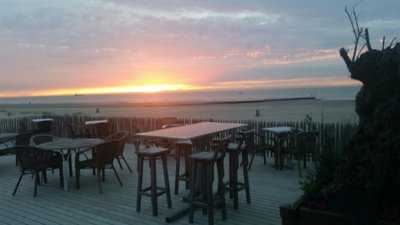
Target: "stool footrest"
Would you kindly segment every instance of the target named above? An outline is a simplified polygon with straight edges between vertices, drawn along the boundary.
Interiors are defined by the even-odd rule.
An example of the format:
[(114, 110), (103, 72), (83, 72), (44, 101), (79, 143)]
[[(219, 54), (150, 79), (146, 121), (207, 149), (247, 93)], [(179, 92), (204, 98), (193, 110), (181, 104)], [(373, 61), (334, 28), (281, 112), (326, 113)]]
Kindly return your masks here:
[(245, 189), (245, 184), (243, 183), (239, 183), (239, 182), (235, 184), (233, 188), (231, 188), (229, 183), (225, 183), (226, 188), (227, 190), (240, 191)]
[(178, 180), (189, 181), (190, 180), (188, 176), (188, 174), (182, 174), (176, 177)]
[[(149, 197), (153, 196), (151, 194), (151, 187), (148, 187), (143, 189), (140, 192), (141, 195), (144, 195)], [(155, 188), (157, 189), (157, 194), (155, 195), (159, 196), (166, 193), (167, 192), (166, 188), (160, 187)]]
[[(200, 208), (208, 208), (209, 206), (207, 202), (202, 200), (197, 199), (192, 202), (192, 203), (195, 207)], [(223, 200), (221, 197), (214, 197), (212, 207), (218, 207), (223, 204), (224, 201)]]

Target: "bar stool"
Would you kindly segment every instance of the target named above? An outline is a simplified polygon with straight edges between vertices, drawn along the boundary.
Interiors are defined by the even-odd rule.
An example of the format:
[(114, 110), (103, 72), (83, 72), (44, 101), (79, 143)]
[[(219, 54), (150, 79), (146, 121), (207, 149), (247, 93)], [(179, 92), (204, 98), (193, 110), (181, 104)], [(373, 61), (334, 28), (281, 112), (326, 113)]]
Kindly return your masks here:
[[(185, 184), (185, 188), (187, 189), (189, 188), (190, 172), (191, 171), (190, 166), (190, 161), (189, 156), (192, 152), (192, 142), (189, 140), (181, 140), (183, 141), (179, 141), (176, 143), (175, 154), (176, 161), (175, 182), (175, 194), (176, 196), (179, 192), (179, 182), (184, 180)], [(184, 173), (182, 174), (180, 173), (181, 161), (182, 156), (183, 156), (184, 162)]]
[[(192, 171), (190, 203), (189, 223), (193, 223), (194, 217), (194, 210), (197, 208), (203, 208), (203, 213), (207, 212), (208, 216), (208, 225), (214, 225), (214, 208), (221, 207), (222, 211), (222, 219), (225, 220), (226, 216), (225, 189), (223, 180), (224, 174), (224, 168), (223, 164), (224, 158), (224, 151), (226, 147), (225, 144), (217, 150), (213, 152), (200, 152), (192, 154), (190, 158), (192, 161)], [(217, 172), (218, 174), (217, 179), (218, 187), (217, 192), (214, 196), (213, 187), (214, 167), (215, 163), (217, 166)]]
[[(167, 195), (167, 202), (168, 208), (172, 207), (169, 181), (167, 163), (167, 157), (169, 150), (165, 148), (157, 147), (153, 146), (142, 150), (139, 150), (136, 152), (138, 157), (138, 176), (137, 199), (137, 204), (136, 211), (140, 213), (141, 207), (141, 201), (142, 195), (146, 196), (151, 197), (152, 208), (153, 212), (153, 216), (158, 216), (158, 205), (157, 200), (160, 195), (165, 194)], [(148, 160), (150, 165), (150, 174), (151, 182), (150, 186), (146, 188), (142, 188), (143, 176), (143, 165), (145, 160)], [(165, 187), (157, 187), (156, 165), (156, 161), (160, 159), (162, 162)]]
[[(227, 188), (229, 191), (229, 195), (232, 200), (233, 197), (234, 209), (238, 209), (239, 207), (238, 195), (239, 191), (245, 190), (246, 194), (246, 200), (249, 205), (251, 202), (249, 187), (248, 169), (249, 159), (248, 160), (249, 149), (252, 146), (251, 141), (251, 135), (255, 132), (250, 130), (251, 131), (243, 131), (239, 133), (238, 143), (229, 143), (228, 148), (227, 146), (227, 151), (229, 155), (229, 180), (226, 184)], [(241, 164), (243, 171), (243, 182), (239, 182), (238, 175), (238, 171)], [(239, 163), (240, 154), (242, 154), (242, 161), (243, 162)]]

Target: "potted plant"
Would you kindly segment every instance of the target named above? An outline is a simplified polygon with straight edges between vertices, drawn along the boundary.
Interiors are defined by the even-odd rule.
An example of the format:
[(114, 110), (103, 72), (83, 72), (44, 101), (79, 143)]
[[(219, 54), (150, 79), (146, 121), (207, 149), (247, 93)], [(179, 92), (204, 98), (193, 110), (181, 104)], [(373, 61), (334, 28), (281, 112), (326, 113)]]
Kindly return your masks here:
[(304, 194), (300, 199), (293, 204), (279, 207), (283, 225), (317, 225), (324, 224), (329, 225), (350, 224), (351, 218), (338, 210), (331, 210), (335, 208), (334, 202), (329, 200), (335, 198), (335, 187), (333, 186), (333, 182), (336, 171), (336, 166), (342, 159), (342, 155), (331, 150), (329, 150), (321, 153), (313, 168), (307, 173), (300, 183), (301, 188)]

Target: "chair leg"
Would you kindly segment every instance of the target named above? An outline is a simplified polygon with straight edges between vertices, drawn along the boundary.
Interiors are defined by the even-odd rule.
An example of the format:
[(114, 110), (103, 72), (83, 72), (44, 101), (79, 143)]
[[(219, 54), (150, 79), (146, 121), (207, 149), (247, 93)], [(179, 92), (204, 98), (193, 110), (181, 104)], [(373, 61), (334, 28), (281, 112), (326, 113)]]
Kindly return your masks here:
[(138, 156), (138, 163), (137, 167), (138, 171), (138, 175), (137, 192), (137, 196), (136, 211), (139, 212), (141, 208), (142, 190), (143, 172), (143, 158)]
[[(76, 189), (79, 190), (80, 188), (80, 168), (78, 160), (79, 162), (78, 158), (76, 161), (75, 159), (75, 169), (76, 177), (75, 175), (76, 183)], [(93, 173), (95, 176), (95, 170), (93, 167)]]
[(265, 164), (266, 166), (267, 161), (267, 157), (266, 150), (263, 150), (264, 166)]
[(176, 155), (176, 162), (175, 179), (175, 195), (178, 195), (179, 191), (179, 184), (180, 168), (180, 161), (181, 157), (180, 153), (180, 149), (178, 146), (175, 151)]
[(137, 168), (136, 169), (138, 173), (140, 169), (139, 170), (139, 166), (140, 162), (139, 163), (140, 160), (138, 155), (136, 153), (137, 159)]
[(129, 165), (127, 161), (123, 155), (121, 156), (122, 160), (126, 163), (125, 164), (127, 167), (130, 173), (132, 173), (132, 170)]
[(42, 173), (43, 180), (43, 184), (47, 184), (47, 170), (43, 170)]
[(115, 175), (121, 187), (123, 186), (123, 185), (117, 172), (113, 164), (111, 165)]
[(59, 167), (59, 173), (60, 183), (60, 187), (63, 188), (64, 186), (64, 173), (62, 165)]
[(117, 156), (116, 159), (118, 163), (121, 170), (123, 170), (123, 168), (119, 158), (119, 156)]
[(158, 214), (157, 191), (157, 186), (156, 167), (156, 160), (153, 158), (152, 158), (148, 161), (150, 162), (151, 178), (151, 189), (150, 187), (151, 195), (151, 200), (153, 212), (153, 216), (157, 216)]
[(105, 168), (103, 168), (102, 170), (101, 168), (102, 180), (104, 183), (105, 181)]
[(69, 160), (68, 158), (69, 168), (69, 174), (71, 178), (73, 176), (72, 163), (72, 159), (71, 152), (68, 156)]
[(254, 151), (251, 156), (251, 158), (248, 166), (248, 170), (252, 169), (251, 168), (256, 155), (256, 151)]
[(22, 171), (21, 173), (18, 180), (16, 185), (12, 194), (12, 196), (15, 196), (16, 193), (21, 181), (24, 174)]
[(39, 183), (40, 179), (38, 170), (37, 172), (36, 170), (34, 173), (34, 190), (33, 197), (36, 197), (37, 195), (37, 187)]
[(101, 194), (103, 193), (102, 184), (102, 180), (101, 173), (102, 169), (98, 168), (96, 172), (97, 172), (97, 180), (99, 189), (99, 193)]
[(172, 204), (171, 197), (170, 188), (168, 172), (167, 161), (167, 156), (165, 153), (162, 157), (162, 161), (164, 177), (165, 186), (167, 198), (167, 202), (168, 208), (172, 208)]
[(303, 170), (302, 166), (301, 157), (300, 155), (296, 155), (297, 165), (297, 166), (299, 177), (303, 177)]

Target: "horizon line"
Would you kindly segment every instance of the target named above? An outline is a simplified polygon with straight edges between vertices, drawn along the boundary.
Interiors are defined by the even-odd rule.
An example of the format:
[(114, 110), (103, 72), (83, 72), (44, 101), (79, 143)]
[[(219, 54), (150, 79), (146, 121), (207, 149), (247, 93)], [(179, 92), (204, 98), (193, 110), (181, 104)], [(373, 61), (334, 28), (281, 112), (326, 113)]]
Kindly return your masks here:
[(310, 78), (299, 78), (275, 80), (252, 80), (230, 81), (217, 82), (206, 85), (174, 84), (158, 84), (148, 85), (126, 86), (103, 87), (72, 89), (57, 89), (32, 92), (28, 95), (26, 91), (18, 94), (18, 92), (10, 93), (0, 93), (0, 98), (4, 99), (9, 98), (49, 97), (95, 95), (107, 95), (130, 94), (157, 94), (170, 93), (191, 92), (214, 91), (229, 91), (236, 90), (240, 91), (249, 90), (260, 90), (264, 89), (269, 90), (290, 89), (309, 88), (343, 87), (350, 86), (361, 86), (360, 82), (349, 79), (340, 78), (336, 77)]

